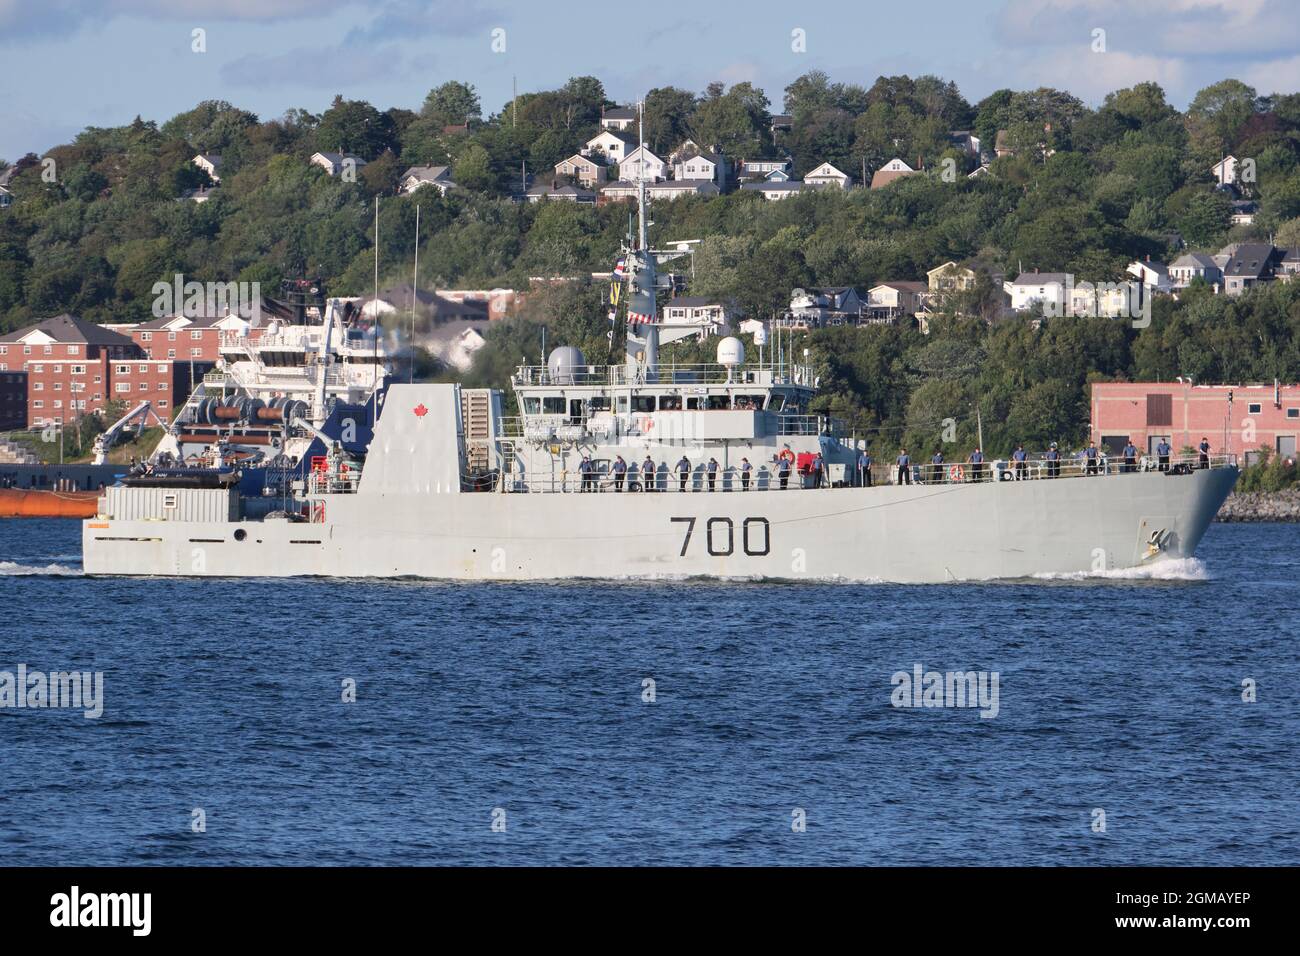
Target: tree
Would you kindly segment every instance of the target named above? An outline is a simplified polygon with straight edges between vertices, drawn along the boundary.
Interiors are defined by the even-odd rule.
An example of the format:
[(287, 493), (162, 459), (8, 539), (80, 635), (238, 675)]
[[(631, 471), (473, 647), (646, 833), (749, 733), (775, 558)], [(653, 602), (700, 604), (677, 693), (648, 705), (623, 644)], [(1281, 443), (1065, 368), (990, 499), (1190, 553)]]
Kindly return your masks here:
[(1210, 247), (1220, 243), (1228, 227), (1231, 208), (1229, 199), (1220, 191), (1200, 192), (1191, 198), (1182, 214), (1176, 221), (1178, 228), (1186, 242), (1191, 246)]
[(470, 123), (481, 118), (481, 102), (474, 86), (456, 81), (448, 81), (429, 91), (426, 97), (420, 115), (435, 124), (440, 129), (444, 126)]
[(455, 182), (464, 188), (474, 190), (487, 190), (495, 184), (495, 178), (491, 166), (491, 160), (487, 151), (479, 144), (472, 144), (458, 157), (453, 167), (452, 175)]
[(328, 110), (323, 114), (315, 132), (317, 150), (354, 153), (368, 161), (375, 159), (386, 149), (396, 146), (392, 119), (364, 100), (346, 100), (337, 95)]
[(657, 154), (675, 148), (689, 136), (689, 122), (696, 105), (696, 97), (688, 91), (672, 87), (651, 89), (644, 99), (644, 137), (651, 150)]
[(1188, 106), (1189, 117), (1208, 121), (1223, 143), (1230, 146), (1238, 129), (1256, 112), (1259, 102), (1255, 89), (1238, 80), (1227, 79), (1206, 87), (1199, 91)]

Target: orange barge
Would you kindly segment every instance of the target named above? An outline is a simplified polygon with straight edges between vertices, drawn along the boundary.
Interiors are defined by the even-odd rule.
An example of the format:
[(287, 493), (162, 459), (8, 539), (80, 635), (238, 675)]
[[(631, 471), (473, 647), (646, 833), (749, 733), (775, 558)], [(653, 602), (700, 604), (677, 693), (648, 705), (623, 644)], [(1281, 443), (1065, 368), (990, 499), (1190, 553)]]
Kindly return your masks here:
[(98, 491), (63, 491), (36, 489), (0, 488), (0, 517), (52, 517), (85, 518), (93, 517), (97, 512)]

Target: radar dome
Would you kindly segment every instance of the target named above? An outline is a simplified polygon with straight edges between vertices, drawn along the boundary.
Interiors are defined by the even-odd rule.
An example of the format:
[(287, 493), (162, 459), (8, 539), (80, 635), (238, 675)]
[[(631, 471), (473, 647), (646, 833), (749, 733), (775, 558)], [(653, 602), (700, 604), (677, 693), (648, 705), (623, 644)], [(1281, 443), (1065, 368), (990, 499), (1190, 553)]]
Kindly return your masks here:
[(550, 353), (547, 364), (550, 379), (554, 384), (575, 384), (578, 371), (587, 364), (581, 350), (573, 346), (563, 346), (557, 348)]
[(733, 336), (728, 336), (719, 341), (717, 349), (717, 360), (718, 364), (729, 367), (738, 366), (744, 362), (744, 350), (743, 343), (737, 338)]

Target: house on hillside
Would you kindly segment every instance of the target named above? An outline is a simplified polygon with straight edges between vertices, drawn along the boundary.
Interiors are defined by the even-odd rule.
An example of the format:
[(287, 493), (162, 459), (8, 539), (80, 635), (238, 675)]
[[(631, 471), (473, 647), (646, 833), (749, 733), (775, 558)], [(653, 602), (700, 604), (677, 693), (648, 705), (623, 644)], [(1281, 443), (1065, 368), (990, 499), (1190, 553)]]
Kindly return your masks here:
[(1200, 278), (1213, 285), (1218, 286), (1222, 284), (1223, 276), (1221, 268), (1212, 256), (1204, 253), (1187, 253), (1177, 258), (1169, 267), (1170, 278), (1174, 288), (1185, 288), (1195, 279)]
[(852, 177), (841, 171), (828, 162), (824, 162), (803, 177), (803, 181), (809, 185), (819, 185), (836, 186), (842, 189), (848, 189), (852, 184)]
[(215, 185), (222, 181), (219, 173), (222, 162), (221, 154), (206, 154), (200, 153), (192, 158), (192, 163), (206, 173)]
[(764, 199), (771, 201), (780, 200), (799, 193), (806, 188), (804, 183), (796, 180), (780, 180), (776, 181), (749, 182), (740, 185), (740, 192), (753, 192), (762, 195)]
[(1218, 185), (1235, 185), (1238, 180), (1238, 159), (1232, 155), (1228, 155), (1211, 167), (1210, 171)]
[(883, 188), (899, 178), (915, 174), (915, 170), (899, 158), (894, 158), (873, 173), (870, 185), (871, 189)]
[(862, 319), (866, 306), (865, 300), (854, 287), (813, 287), (793, 290), (789, 310), (775, 320), (775, 325), (796, 328), (815, 328), (831, 325), (858, 324)]
[(949, 132), (949, 142), (956, 148), (971, 156), (978, 157), (981, 151), (981, 139), (969, 130), (955, 130)]
[(628, 107), (613, 107), (607, 109), (603, 109), (600, 124), (604, 129), (618, 131), (628, 131), (637, 124), (637, 113), (635, 109)]
[(868, 292), (864, 320), (874, 323), (893, 324), (904, 318), (912, 317), (923, 310), (928, 290), (928, 283), (919, 281), (901, 280), (882, 283), (871, 288)]
[(1220, 255), (1227, 255), (1223, 265), (1224, 287), (1225, 293), (1230, 296), (1239, 296), (1249, 288), (1260, 283), (1270, 281), (1274, 278), (1275, 250), (1269, 243), (1248, 242), (1234, 244), (1226, 247)]
[(622, 162), (625, 156), (637, 146), (637, 140), (633, 136), (614, 130), (604, 129), (585, 143), (581, 151), (581, 155), (596, 158), (608, 165), (616, 165)]
[(710, 197), (719, 195), (721, 191), (717, 184), (707, 180), (667, 180), (653, 183), (647, 183), (647, 199), (675, 199), (685, 196), (699, 196)]
[(349, 170), (354, 172), (367, 164), (365, 160), (354, 154), (322, 151), (313, 154), (310, 160), (311, 163), (324, 169), (329, 176), (335, 177)]
[(3, 186), (0, 186), (0, 209), (8, 208), (12, 204), (13, 198), (12, 194), (9, 189)]
[(558, 175), (570, 177), (586, 188), (593, 189), (606, 180), (606, 169), (604, 165), (580, 154), (575, 154), (556, 164), (554, 172)]
[(450, 167), (443, 165), (441, 166), (414, 166), (407, 169), (399, 183), (399, 192), (404, 195), (409, 195), (426, 186), (431, 186), (437, 189), (440, 194), (445, 195), (449, 191), (458, 187), (450, 178)]
[(788, 157), (783, 158), (741, 160), (738, 172), (738, 178), (742, 180), (763, 180), (776, 181), (781, 177), (781, 181), (788, 181), (792, 176), (791, 170), (794, 162)]
[(597, 194), (593, 191), (581, 187), (552, 180), (535, 184), (526, 191), (525, 196), (527, 201), (531, 203), (546, 201), (566, 201), (579, 204), (592, 205), (596, 204)]
[(1231, 200), (1230, 222), (1232, 226), (1250, 225), (1254, 224), (1258, 210), (1258, 204), (1252, 200)]
[(725, 160), (719, 155), (709, 150), (696, 150), (684, 155), (679, 155), (673, 165), (673, 177), (679, 180), (709, 180), (720, 186), (724, 185), (726, 180), (726, 169)]
[(639, 145), (627, 152), (625, 156), (618, 164), (619, 179), (635, 182), (643, 178), (650, 183), (666, 178), (666, 163), (643, 145)]
[(702, 339), (712, 335), (726, 334), (730, 331), (735, 314), (734, 304), (720, 299), (694, 296), (678, 296), (668, 300), (662, 311), (661, 320), (665, 329), (676, 327), (684, 327), (695, 333)]
[(1174, 287), (1174, 280), (1170, 273), (1170, 267), (1162, 262), (1153, 261), (1148, 257), (1144, 260), (1135, 260), (1127, 266), (1126, 273), (1138, 279), (1149, 292), (1155, 294), (1167, 294), (1172, 292)]
[(1033, 271), (1021, 273), (1016, 279), (1004, 282), (1003, 287), (1010, 299), (1010, 308), (1017, 312), (1029, 310), (1041, 305), (1047, 311), (1054, 311), (1058, 316), (1065, 312), (1067, 289), (1074, 286), (1073, 276), (1069, 274)]

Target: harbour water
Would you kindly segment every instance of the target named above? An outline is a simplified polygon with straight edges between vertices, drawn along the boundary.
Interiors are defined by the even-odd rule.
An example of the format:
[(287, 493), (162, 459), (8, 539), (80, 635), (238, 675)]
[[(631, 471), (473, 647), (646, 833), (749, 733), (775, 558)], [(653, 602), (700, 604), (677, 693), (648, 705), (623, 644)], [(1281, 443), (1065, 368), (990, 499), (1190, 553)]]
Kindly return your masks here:
[[(419, 581), (90, 579), (81, 575), (78, 521), (0, 520), (0, 670), (103, 672), (103, 715), (89, 720), (77, 709), (0, 708), (0, 840), (8, 864), (1150, 864), (1275, 865), (1300, 860), (1300, 813), (1294, 743), (1300, 736), (1300, 579), (1295, 570), (1300, 525), (1213, 525), (1196, 558), (1152, 575), (1135, 572), (987, 584), (913, 586), (684, 580), (466, 585)], [(971, 707), (892, 707), (893, 674), (923, 670), (997, 673), (997, 716)], [(1254, 682), (1258, 699), (1243, 702), (1243, 681)]]

